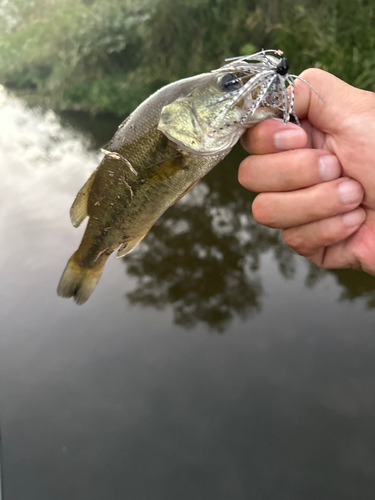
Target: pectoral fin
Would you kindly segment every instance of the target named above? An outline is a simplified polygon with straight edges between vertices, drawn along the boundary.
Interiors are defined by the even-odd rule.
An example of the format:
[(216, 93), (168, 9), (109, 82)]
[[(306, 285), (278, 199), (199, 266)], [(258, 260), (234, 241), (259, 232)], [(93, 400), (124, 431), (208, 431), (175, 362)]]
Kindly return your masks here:
[(183, 158), (182, 153), (177, 153), (172, 156), (162, 160), (145, 168), (144, 173), (144, 180), (151, 185), (152, 184), (156, 184), (165, 180), (179, 172), (184, 169)]
[(70, 218), (73, 226), (78, 227), (88, 215), (88, 202), (89, 194), (97, 171), (96, 169), (77, 194), (77, 195), (70, 210)]

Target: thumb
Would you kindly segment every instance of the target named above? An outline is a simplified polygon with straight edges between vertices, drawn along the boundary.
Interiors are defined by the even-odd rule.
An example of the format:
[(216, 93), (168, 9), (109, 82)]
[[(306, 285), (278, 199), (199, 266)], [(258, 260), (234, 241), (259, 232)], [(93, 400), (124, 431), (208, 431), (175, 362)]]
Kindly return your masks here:
[(300, 76), (304, 79), (321, 95), (325, 102), (320, 99), (318, 95), (303, 82), (297, 79), (295, 83), (295, 109), (297, 116), (301, 119), (308, 119), (313, 126), (325, 133), (334, 134), (342, 130), (346, 118), (360, 112), (361, 101), (360, 96), (365, 97), (366, 92), (360, 90), (346, 83), (328, 72), (314, 68), (303, 71)]

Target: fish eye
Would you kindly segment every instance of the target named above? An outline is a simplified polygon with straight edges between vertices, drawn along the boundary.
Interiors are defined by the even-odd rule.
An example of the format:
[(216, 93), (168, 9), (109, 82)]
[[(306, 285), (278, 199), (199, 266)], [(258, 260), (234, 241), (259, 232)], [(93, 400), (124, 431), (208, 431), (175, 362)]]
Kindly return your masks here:
[(224, 91), (231, 91), (236, 90), (242, 86), (242, 82), (241, 79), (232, 74), (228, 74), (224, 75), (220, 83), (221, 89)]
[(287, 74), (289, 67), (287, 60), (283, 57), (282, 58), (279, 62), (276, 67), (276, 72), (281, 75), (283, 76)]

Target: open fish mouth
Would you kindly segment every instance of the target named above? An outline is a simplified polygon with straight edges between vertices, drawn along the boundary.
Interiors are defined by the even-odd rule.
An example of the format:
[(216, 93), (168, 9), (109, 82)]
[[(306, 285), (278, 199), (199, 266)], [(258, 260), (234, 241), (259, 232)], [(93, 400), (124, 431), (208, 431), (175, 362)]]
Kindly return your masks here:
[[(270, 49), (271, 50), (264, 50), (252, 55), (242, 56), (226, 59), (229, 63), (216, 70), (212, 73), (223, 74), (230, 72), (237, 74), (244, 82), (243, 86), (226, 94), (220, 98), (220, 100), (231, 99), (231, 108), (247, 96), (252, 96), (252, 102), (247, 112), (242, 119), (243, 124), (248, 122), (260, 106), (278, 109), (282, 111), (284, 123), (288, 123), (291, 114), (299, 125), (299, 121), (294, 109), (294, 83), (296, 79), (303, 81), (311, 90), (315, 92), (322, 101), (325, 102), (318, 92), (305, 80), (297, 75), (288, 73), (289, 66), (282, 51)], [(288, 86), (290, 87), (290, 93), (286, 91)]]

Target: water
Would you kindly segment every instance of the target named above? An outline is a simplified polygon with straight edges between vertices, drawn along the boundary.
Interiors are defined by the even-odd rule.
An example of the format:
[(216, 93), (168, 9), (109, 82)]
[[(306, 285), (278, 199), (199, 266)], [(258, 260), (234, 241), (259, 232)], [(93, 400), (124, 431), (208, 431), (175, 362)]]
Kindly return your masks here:
[(84, 230), (71, 227), (68, 214), (73, 198), (99, 160), (98, 148), (110, 138), (118, 123), (108, 118), (93, 120), (81, 115), (57, 115), (29, 109), (20, 101), (1, 90), (0, 126), (1, 184), (1, 319), (1, 379), (3, 486), (4, 500), (65, 500), (98, 499), (165, 500), (317, 500), (373, 499), (375, 488), (375, 279), (362, 273), (320, 271), (289, 251), (277, 232), (260, 227), (250, 216), (252, 194), (237, 185), (236, 168), (244, 154), (239, 148), (184, 199), (165, 214), (137, 251), (122, 260), (110, 258), (100, 283), (89, 301), (82, 308), (57, 296), (55, 290), (68, 257), (78, 245)]

